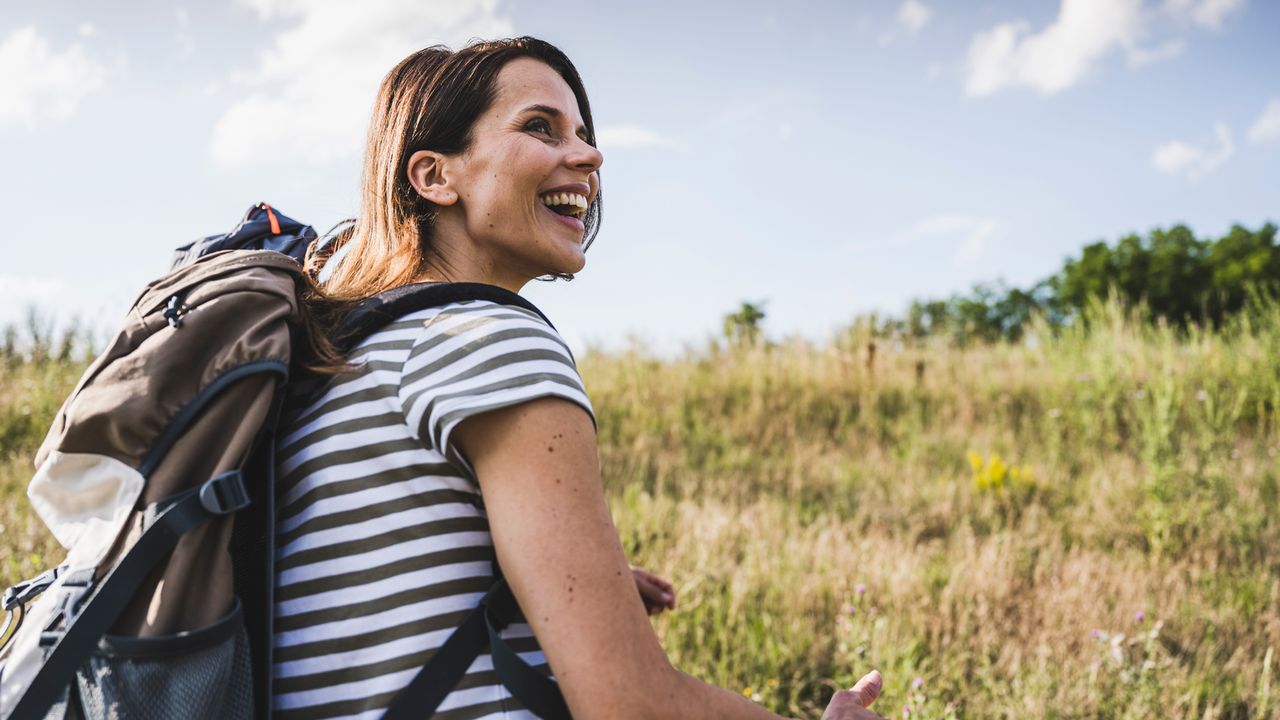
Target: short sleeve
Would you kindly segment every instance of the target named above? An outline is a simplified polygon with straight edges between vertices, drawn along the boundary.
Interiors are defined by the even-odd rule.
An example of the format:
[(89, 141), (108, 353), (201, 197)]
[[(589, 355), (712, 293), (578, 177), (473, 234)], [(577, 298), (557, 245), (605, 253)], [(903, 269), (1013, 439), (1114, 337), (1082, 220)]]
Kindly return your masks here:
[(398, 393), (408, 426), (416, 438), (474, 477), (472, 467), (450, 442), (451, 432), (464, 418), (544, 397), (561, 397), (582, 407), (595, 422), (594, 414), (573, 358), (565, 342), (545, 320), (526, 309), (483, 301), (470, 301), (447, 305), (425, 321), (423, 330), (413, 344), (403, 366)]

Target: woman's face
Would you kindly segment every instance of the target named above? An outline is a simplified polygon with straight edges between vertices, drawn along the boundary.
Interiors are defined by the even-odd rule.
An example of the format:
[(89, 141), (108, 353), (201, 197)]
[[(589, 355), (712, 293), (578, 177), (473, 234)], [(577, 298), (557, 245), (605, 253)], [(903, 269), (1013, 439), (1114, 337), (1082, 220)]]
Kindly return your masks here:
[[(517, 290), (530, 279), (548, 274), (579, 272), (586, 263), (583, 250), (585, 206), (594, 202), (599, 188), (598, 170), (604, 157), (586, 142), (587, 133), (572, 89), (551, 67), (533, 58), (518, 58), (506, 64), (497, 77), (497, 94), (491, 107), (478, 118), (472, 129), (472, 143), (466, 152), (440, 159), (444, 187), (452, 188), (457, 200), (447, 205), (427, 195), (441, 207), (432, 234), (449, 265), (476, 277), (469, 278)], [(577, 213), (575, 218), (557, 213), (547, 202), (558, 203), (558, 210)]]

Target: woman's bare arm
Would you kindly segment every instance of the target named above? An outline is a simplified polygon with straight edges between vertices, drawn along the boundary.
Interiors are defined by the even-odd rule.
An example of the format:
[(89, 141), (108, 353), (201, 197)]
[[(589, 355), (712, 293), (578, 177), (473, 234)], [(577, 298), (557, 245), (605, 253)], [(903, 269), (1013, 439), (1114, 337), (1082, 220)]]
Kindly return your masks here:
[(711, 686), (673, 669), (650, 624), (603, 495), (594, 428), (586, 412), (566, 399), (546, 398), (472, 417), (460, 424), (452, 436), (478, 475), (498, 557), (504, 572), (557, 677), (574, 718), (779, 718), (741, 695)]
[[(479, 415), (461, 423), (453, 439), (475, 468), (484, 496), (497, 554), (513, 591), (556, 674), (574, 718), (696, 718), (775, 719), (779, 717), (738, 694), (711, 686), (673, 668), (651, 627), (603, 495), (594, 429), (585, 411), (564, 399), (546, 398)], [(852, 689), (836, 693), (823, 716), (825, 720), (860, 720), (880, 717), (866, 708), (880, 694), (881, 678), (873, 671)]]

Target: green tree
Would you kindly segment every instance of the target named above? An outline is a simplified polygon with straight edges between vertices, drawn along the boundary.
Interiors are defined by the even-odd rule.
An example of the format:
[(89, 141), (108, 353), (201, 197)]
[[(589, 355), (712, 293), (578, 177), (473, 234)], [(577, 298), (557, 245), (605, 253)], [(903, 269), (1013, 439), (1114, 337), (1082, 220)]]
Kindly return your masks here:
[(1235, 224), (1228, 234), (1212, 245), (1207, 257), (1211, 272), (1210, 313), (1215, 324), (1220, 323), (1225, 316), (1237, 312), (1244, 306), (1250, 288), (1275, 289), (1280, 282), (1280, 249), (1275, 244), (1277, 227), (1269, 223), (1255, 233)]
[(725, 336), (732, 344), (742, 346), (754, 346), (759, 342), (762, 332), (761, 324), (766, 316), (764, 309), (764, 301), (754, 303), (743, 301), (738, 310), (725, 316), (723, 320), (723, 331)]
[(976, 284), (968, 294), (957, 294), (947, 300), (913, 301), (904, 320), (892, 321), (911, 337), (946, 336), (958, 343), (1020, 339), (1031, 319), (1041, 313), (1051, 325), (1063, 325), (1083, 316), (1087, 306), (1114, 293), (1129, 305), (1143, 305), (1153, 317), (1163, 317), (1178, 325), (1203, 322), (1218, 324), (1244, 307), (1252, 292), (1280, 293), (1280, 249), (1276, 243), (1277, 226), (1269, 223), (1255, 232), (1236, 224), (1227, 235), (1215, 241), (1198, 239), (1185, 224), (1151, 231), (1146, 237), (1129, 233), (1112, 245), (1099, 240), (1084, 247), (1078, 258), (1067, 258), (1060, 271), (1026, 290), (999, 283)]

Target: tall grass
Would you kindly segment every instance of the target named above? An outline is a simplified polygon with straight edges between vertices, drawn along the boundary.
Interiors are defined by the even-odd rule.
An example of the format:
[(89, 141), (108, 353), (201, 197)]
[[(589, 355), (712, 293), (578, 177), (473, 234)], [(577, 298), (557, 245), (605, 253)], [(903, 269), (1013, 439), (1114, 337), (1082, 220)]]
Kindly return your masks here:
[[(753, 349), (710, 346), (670, 361), (643, 352), (587, 353), (579, 362), (598, 417), (606, 490), (631, 560), (674, 579), (680, 607), (655, 622), (675, 665), (709, 681), (741, 691), (781, 713), (816, 718), (830, 693), (875, 666), (887, 677), (880, 714), (926, 718), (1277, 718), (1276, 655), (1280, 639), (1280, 303), (1259, 301), (1219, 331), (1186, 333), (1146, 322), (1116, 303), (1099, 304), (1078, 325), (1055, 331), (1039, 326), (1021, 344), (958, 348), (939, 342), (912, 344), (868, 336), (863, 323), (824, 346), (797, 341)], [(59, 554), (20, 498), (34, 448), (80, 365), (48, 359), (7, 361), (0, 373), (0, 430), (4, 581), (31, 573)], [(867, 343), (879, 345), (869, 363)]]
[(71, 391), (88, 361), (92, 336), (75, 322), (58, 332), (49, 319), (30, 308), (24, 325), (0, 328), (0, 584), (6, 587), (59, 561), (64, 553), (31, 510), (25, 496), (26, 485), (34, 471), (33, 458), (65, 396)]

